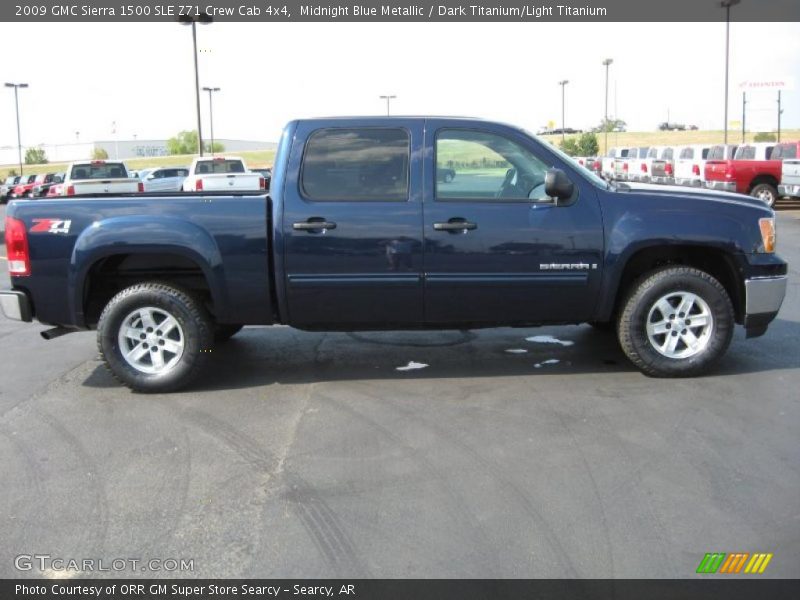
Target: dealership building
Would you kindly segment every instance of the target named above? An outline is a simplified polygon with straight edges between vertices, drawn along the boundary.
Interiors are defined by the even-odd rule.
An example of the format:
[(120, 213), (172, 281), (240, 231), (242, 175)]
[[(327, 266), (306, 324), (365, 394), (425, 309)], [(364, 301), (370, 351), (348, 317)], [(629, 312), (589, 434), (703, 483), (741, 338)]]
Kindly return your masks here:
[[(91, 158), (95, 150), (104, 150), (110, 159), (131, 159), (164, 156), (168, 156), (167, 140), (105, 140), (86, 143), (44, 144), (33, 146), (24, 146), (22, 150), (23, 160), (26, 151), (29, 147), (40, 148), (45, 152), (48, 162), (66, 162)], [(275, 149), (277, 143), (246, 140), (220, 139), (215, 138), (215, 144), (223, 144), (226, 153)], [(0, 165), (7, 165), (12, 166), (18, 163), (18, 152), (16, 146), (1, 146), (0, 151)], [(211, 141), (204, 138), (204, 143)]]

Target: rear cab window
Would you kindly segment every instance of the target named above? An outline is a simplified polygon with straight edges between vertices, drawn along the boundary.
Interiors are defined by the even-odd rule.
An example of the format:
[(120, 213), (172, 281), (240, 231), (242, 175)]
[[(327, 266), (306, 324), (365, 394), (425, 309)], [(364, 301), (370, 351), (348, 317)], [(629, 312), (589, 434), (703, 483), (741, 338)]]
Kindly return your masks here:
[(242, 161), (237, 159), (232, 160), (228, 159), (218, 158), (216, 159), (204, 160), (196, 162), (195, 174), (229, 174), (244, 173), (245, 169)]
[(102, 163), (90, 163), (74, 165), (69, 176), (71, 180), (100, 179), (127, 178), (127, 169), (123, 163), (104, 162)]
[(402, 202), (408, 200), (410, 149), (410, 133), (403, 128), (365, 127), (361, 128), (332, 128), (318, 130), (311, 134), (306, 144), (300, 174), (300, 188), (304, 197), (313, 201), (379, 201)]

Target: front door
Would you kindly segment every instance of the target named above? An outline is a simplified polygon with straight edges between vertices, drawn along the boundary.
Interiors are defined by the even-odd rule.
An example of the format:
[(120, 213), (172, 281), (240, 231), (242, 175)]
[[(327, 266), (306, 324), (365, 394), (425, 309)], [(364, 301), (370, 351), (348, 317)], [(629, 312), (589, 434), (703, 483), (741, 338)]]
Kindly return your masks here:
[(513, 129), (464, 128), (463, 121), (429, 120), (426, 127), (426, 180), (424, 211), (425, 265), (425, 318), (430, 324), (530, 324), (550, 322), (578, 322), (591, 318), (601, 279), (603, 244), (601, 216), (594, 187), (567, 168), (563, 168), (577, 188), (573, 200), (557, 205), (544, 194), (545, 171), (554, 166), (565, 167), (561, 159)]
[(298, 125), (290, 154), (284, 193), (283, 229), (289, 322), (296, 327), (343, 329), (404, 327), (422, 323), (422, 212), (421, 208), (423, 121), (396, 119), (377, 119), (362, 127), (342, 127), (336, 120), (303, 122)]

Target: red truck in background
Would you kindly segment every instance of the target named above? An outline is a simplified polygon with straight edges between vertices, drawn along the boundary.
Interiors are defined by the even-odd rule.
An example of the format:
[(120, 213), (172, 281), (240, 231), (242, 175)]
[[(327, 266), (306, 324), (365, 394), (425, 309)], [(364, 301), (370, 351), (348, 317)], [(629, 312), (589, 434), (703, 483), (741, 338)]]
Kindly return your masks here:
[[(769, 206), (773, 206), (778, 197), (778, 192), (777, 188), (781, 180), (782, 160), (772, 160), (772, 154), (775, 147), (774, 143), (753, 143), (739, 146), (732, 160), (707, 160), (705, 167), (705, 187), (712, 189), (750, 195), (759, 198)], [(796, 145), (800, 142), (792, 142)]]

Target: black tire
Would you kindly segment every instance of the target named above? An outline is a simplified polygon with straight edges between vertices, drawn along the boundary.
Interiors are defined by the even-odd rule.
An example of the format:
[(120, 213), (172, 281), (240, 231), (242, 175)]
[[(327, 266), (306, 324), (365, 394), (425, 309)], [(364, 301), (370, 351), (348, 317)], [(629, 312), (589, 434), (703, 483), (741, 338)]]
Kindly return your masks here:
[(450, 183), (454, 180), (454, 176), (453, 174), (448, 172), (444, 176), (444, 182), (446, 183)]
[[(646, 375), (657, 377), (687, 377), (699, 375), (708, 370), (726, 351), (732, 338), (735, 322), (733, 306), (726, 290), (714, 277), (700, 270), (689, 267), (668, 267), (645, 275), (633, 284), (622, 305), (622, 311), (617, 323), (617, 334), (622, 349), (634, 365)], [(668, 297), (680, 298), (681, 293), (693, 294), (702, 300), (711, 316), (711, 325), (702, 347), (696, 354), (684, 357), (674, 357), (665, 355), (655, 347), (648, 334), (647, 327), (651, 315), (660, 315), (662, 311), (656, 310), (656, 303), (661, 299)], [(692, 351), (683, 340), (687, 330), (701, 338), (706, 330), (696, 324), (699, 319), (691, 326), (685, 324), (691, 315), (685, 315), (686, 321), (676, 307), (676, 314), (662, 317), (666, 323), (672, 317), (676, 320), (669, 322), (670, 331), (654, 339), (666, 343), (670, 336), (679, 338), (677, 343), (685, 347), (686, 352)], [(676, 351), (681, 352), (680, 345)]]
[[(147, 282), (134, 285), (120, 292), (109, 301), (99, 318), (97, 339), (99, 350), (106, 366), (115, 378), (128, 387), (136, 391), (149, 393), (174, 391), (187, 385), (201, 372), (213, 345), (213, 324), (208, 314), (196, 298), (177, 287), (159, 282)], [(135, 310), (152, 307), (174, 318), (178, 323), (183, 349), (173, 366), (160, 373), (147, 373), (137, 369), (123, 356), (119, 338), (121, 328)], [(151, 343), (152, 352), (157, 355), (159, 349), (152, 350), (155, 344)], [(170, 356), (162, 351), (162, 357)], [(148, 348), (143, 341), (141, 347)]]
[(215, 343), (222, 343), (228, 340), (242, 330), (243, 325), (237, 324), (219, 324), (215, 326), (214, 335), (214, 339)]
[(768, 207), (772, 208), (777, 200), (778, 196), (778, 191), (773, 185), (766, 183), (762, 183), (753, 187), (750, 193), (751, 196), (761, 199)]

